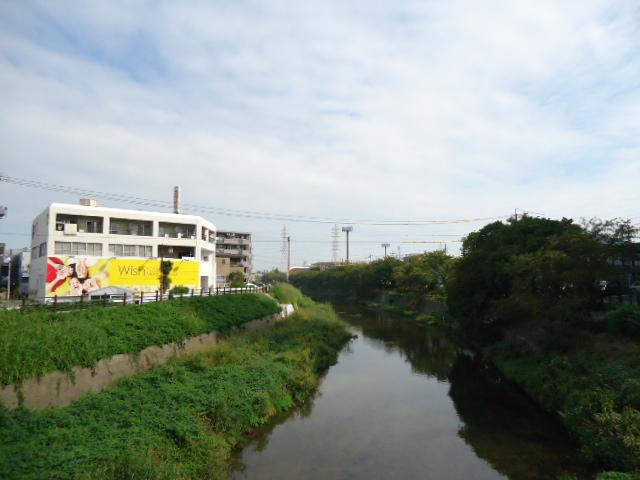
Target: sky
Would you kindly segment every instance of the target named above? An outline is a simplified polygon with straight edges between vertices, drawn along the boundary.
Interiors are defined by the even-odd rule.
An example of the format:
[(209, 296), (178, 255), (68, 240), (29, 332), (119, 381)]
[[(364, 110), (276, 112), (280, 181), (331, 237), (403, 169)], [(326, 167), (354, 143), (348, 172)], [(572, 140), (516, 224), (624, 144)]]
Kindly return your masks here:
[[(0, 1), (0, 174), (81, 188), (170, 201), (174, 184), (182, 186), (184, 202), (205, 206), (276, 214), (363, 220), (443, 220), (506, 217), (518, 209), (556, 218), (640, 218), (640, 4), (634, 0), (552, 0), (342, 1), (135, 1), (72, 2)], [(254, 269), (282, 268), (280, 236), (284, 225), (291, 237), (293, 265), (332, 259), (331, 223), (286, 222), (206, 213), (219, 228), (251, 231), (254, 239)], [(377, 226), (354, 224), (350, 255), (353, 261), (382, 256), (381, 242), (391, 242), (390, 252), (403, 254), (441, 248), (439, 241), (455, 241), (490, 221), (414, 226)], [(31, 220), (51, 202), (77, 202), (79, 196), (0, 183), (0, 205), (8, 206), (8, 216), (0, 222), (0, 239), (13, 247), (28, 246)], [(127, 204), (101, 200), (101, 205), (123, 207)], [(339, 258), (346, 256), (341, 236)], [(447, 245), (455, 253), (459, 242)]]

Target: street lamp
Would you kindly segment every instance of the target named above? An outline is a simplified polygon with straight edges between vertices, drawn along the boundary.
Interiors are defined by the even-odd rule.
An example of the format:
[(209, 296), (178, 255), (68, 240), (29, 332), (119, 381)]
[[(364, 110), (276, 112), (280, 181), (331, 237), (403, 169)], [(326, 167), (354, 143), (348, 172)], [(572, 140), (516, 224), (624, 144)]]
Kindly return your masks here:
[(349, 261), (349, 233), (353, 231), (353, 226), (344, 226), (346, 227), (342, 227), (342, 231), (347, 233), (346, 234), (346, 262), (348, 265)]

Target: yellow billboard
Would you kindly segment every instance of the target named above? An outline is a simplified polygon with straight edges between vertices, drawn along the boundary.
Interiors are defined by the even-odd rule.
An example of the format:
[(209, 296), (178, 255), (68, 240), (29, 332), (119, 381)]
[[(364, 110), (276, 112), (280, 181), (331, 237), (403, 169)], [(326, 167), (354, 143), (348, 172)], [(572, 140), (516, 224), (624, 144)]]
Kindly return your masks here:
[[(47, 296), (73, 296), (85, 294), (110, 286), (126, 287), (138, 291), (154, 291), (160, 288), (161, 276), (159, 259), (79, 257), (58, 256), (48, 258), (47, 273)], [(196, 289), (199, 283), (200, 269), (199, 262), (191, 260), (171, 260), (173, 264), (169, 277), (172, 286), (180, 285)]]

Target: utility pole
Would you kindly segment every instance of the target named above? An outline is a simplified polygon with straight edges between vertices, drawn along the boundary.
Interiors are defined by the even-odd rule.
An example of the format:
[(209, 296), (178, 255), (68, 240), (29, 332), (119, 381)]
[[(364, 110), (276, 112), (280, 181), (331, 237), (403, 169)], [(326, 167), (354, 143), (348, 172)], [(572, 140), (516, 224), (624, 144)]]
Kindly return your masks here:
[(287, 261), (287, 237), (288, 235), (286, 226), (283, 226), (282, 230), (281, 231), (281, 260), (280, 267), (284, 269), (286, 265)]
[(339, 245), (339, 239), (340, 235), (338, 225), (334, 225), (334, 226), (332, 230), (332, 261), (334, 264), (338, 263)]
[(10, 298), (11, 292), (11, 256), (9, 255), (3, 258), (4, 262), (8, 264), (8, 268), (7, 287), (7, 300), (11, 299)]
[(287, 236), (287, 267), (286, 278), (288, 282), (289, 280), (290, 265), (291, 257), (291, 253), (290, 236)]
[(384, 249), (384, 257), (386, 260), (387, 256), (387, 248), (390, 247), (390, 243), (382, 243), (381, 245)]
[(346, 233), (346, 263), (349, 264), (349, 235), (352, 230), (353, 232), (353, 226), (344, 226), (346, 227), (342, 227), (342, 231)]

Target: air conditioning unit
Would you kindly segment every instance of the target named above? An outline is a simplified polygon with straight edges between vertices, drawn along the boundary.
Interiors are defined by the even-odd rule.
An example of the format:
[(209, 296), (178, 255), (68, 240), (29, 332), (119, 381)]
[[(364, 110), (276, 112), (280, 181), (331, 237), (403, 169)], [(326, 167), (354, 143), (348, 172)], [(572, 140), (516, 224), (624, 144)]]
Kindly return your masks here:
[(77, 224), (74, 224), (68, 223), (64, 225), (64, 234), (67, 235), (75, 235), (78, 233), (77, 230)]

